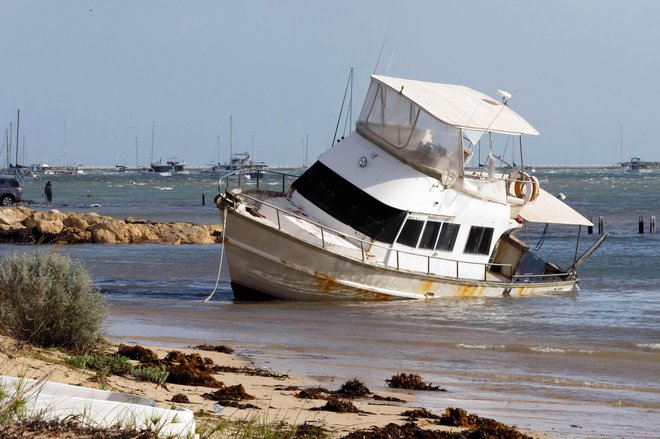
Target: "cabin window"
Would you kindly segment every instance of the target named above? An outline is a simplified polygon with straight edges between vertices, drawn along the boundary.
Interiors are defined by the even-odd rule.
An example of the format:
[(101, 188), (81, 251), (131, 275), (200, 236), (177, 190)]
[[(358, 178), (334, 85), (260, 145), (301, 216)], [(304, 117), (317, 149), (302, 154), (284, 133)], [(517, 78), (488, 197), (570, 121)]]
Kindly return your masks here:
[(453, 250), (460, 226), (459, 224), (444, 223), (439, 236), (435, 249), (442, 251), (447, 251), (451, 252)]
[(416, 247), (420, 236), (420, 234), (424, 225), (424, 221), (412, 219), (408, 219), (406, 222), (397, 239), (397, 243), (411, 247)]
[(433, 221), (427, 221), (426, 225), (422, 234), (421, 239), (419, 243), (419, 248), (426, 249), (434, 249), (437, 240), (442, 224), (441, 222)]
[(493, 235), (493, 228), (476, 226), (472, 226), (468, 238), (465, 248), (464, 253), (487, 255), (490, 253), (490, 247)]
[(343, 178), (322, 163), (318, 161), (308, 169), (292, 184), (292, 188), (296, 190), (309, 201), (322, 210), (336, 219), (369, 237), (388, 244), (392, 243), (406, 215), (405, 211), (386, 205)]

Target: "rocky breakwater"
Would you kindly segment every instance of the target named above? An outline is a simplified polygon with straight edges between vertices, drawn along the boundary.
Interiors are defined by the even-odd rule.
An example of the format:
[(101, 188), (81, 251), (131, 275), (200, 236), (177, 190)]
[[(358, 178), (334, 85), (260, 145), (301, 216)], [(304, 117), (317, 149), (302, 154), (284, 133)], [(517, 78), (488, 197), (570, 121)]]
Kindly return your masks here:
[(223, 228), (219, 225), (201, 225), (190, 223), (158, 223), (138, 218), (116, 219), (94, 213), (81, 213), (61, 212), (55, 209), (46, 211), (29, 209), (24, 207), (12, 207), (10, 208), (0, 208), (0, 242), (23, 243), (42, 243), (46, 244), (59, 243), (66, 244), (89, 243), (115, 244), (128, 243), (208, 244), (220, 242)]

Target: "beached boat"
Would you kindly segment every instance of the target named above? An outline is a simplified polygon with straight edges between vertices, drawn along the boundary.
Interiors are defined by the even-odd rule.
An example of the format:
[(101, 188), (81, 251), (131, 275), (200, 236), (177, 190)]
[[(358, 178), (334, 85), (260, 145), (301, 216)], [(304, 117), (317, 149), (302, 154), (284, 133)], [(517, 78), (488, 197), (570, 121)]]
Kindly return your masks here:
[[(525, 222), (577, 225), (579, 243), (580, 228), (592, 223), (554, 196), (539, 187), (539, 180), (523, 171), (522, 135), (538, 135), (535, 129), (506, 105), (470, 88), (374, 75), (354, 132), (321, 155), (318, 160), (282, 192), (229, 187), (215, 198), (224, 222), (224, 241), (233, 291), (237, 298), (266, 295), (285, 299), (308, 300), (414, 298), (422, 299), (450, 296), (520, 296), (574, 291), (577, 283), (576, 267), (598, 247), (601, 238), (578, 258), (577, 246), (566, 250), (575, 258), (567, 270), (542, 259), (516, 235)], [(486, 134), (489, 140), (494, 136), (511, 136), (520, 143), (521, 157), (520, 169), (497, 173), (492, 153), (486, 171), (470, 171), (465, 168), (477, 143)]]

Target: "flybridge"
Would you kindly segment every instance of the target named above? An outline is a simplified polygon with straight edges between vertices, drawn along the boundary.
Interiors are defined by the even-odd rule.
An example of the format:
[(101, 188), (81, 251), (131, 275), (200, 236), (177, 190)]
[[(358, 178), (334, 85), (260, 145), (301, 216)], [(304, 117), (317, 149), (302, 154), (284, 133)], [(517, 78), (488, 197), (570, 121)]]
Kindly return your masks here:
[(431, 83), (374, 75), (357, 124), (358, 132), (408, 165), (433, 176), (454, 178), (462, 175), (464, 163), (470, 154), (469, 147), (473, 147), (485, 132), (493, 132), (519, 136), (523, 134), (538, 135), (538, 131), (504, 104), (496, 101), (484, 94), (463, 86)]

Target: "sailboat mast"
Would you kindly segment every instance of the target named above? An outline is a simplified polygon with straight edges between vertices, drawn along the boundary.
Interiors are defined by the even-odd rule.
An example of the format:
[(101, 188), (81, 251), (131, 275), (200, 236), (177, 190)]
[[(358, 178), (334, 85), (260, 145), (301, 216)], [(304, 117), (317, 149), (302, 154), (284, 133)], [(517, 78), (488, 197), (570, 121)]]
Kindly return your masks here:
[(16, 159), (15, 163), (18, 171), (18, 166), (19, 146), (19, 137), (20, 117), (20, 108), (17, 112), (17, 122), (16, 141)]
[(11, 162), (12, 141), (13, 135), (13, 122), (10, 122), (9, 132), (8, 136), (7, 163), (7, 168), (10, 168)]
[(64, 150), (63, 163), (63, 167), (67, 167), (67, 148), (66, 129), (66, 122), (65, 120), (63, 127), (63, 138), (64, 146), (63, 144)]
[(153, 164), (154, 158), (154, 146), (155, 128), (155, 121), (152, 121), (152, 129), (151, 148), (151, 156), (150, 160)]
[(232, 121), (233, 116), (231, 114), (230, 116), (230, 128), (229, 149), (230, 155), (229, 160), (231, 164), (231, 162), (233, 155), (233, 119)]
[(621, 124), (620, 129), (620, 163), (623, 163), (623, 127)]
[(220, 136), (218, 133), (217, 138), (217, 145), (216, 150), (217, 164), (220, 165)]

